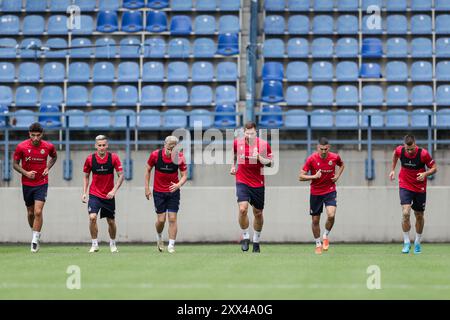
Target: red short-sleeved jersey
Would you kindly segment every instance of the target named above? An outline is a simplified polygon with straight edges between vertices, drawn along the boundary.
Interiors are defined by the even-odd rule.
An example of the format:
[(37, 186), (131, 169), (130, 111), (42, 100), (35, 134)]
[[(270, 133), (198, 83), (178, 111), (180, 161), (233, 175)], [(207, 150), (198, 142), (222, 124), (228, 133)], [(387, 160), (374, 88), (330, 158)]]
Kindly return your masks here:
[[(179, 181), (179, 177), (178, 172), (169, 173), (165, 173), (155, 169), (153, 188), (154, 191), (159, 192), (170, 192), (169, 188), (172, 182), (177, 184)], [(148, 166), (152, 168), (156, 166), (158, 159), (160, 148), (151, 153), (147, 162)], [(178, 168), (181, 173), (187, 170), (186, 162), (183, 153), (179, 151), (178, 156)], [(164, 164), (172, 164), (173, 162), (171, 156), (167, 156), (164, 149), (162, 149), (162, 160)]]
[(314, 175), (320, 168), (321, 172), (321, 177), (318, 179), (311, 180), (311, 195), (321, 195), (326, 194), (332, 192), (336, 190), (336, 184), (331, 180), (335, 174), (336, 166), (342, 166), (343, 162), (338, 154), (329, 152), (326, 158), (322, 159), (319, 153), (315, 151), (315, 153), (308, 157), (302, 169), (306, 172), (311, 172), (311, 175)]

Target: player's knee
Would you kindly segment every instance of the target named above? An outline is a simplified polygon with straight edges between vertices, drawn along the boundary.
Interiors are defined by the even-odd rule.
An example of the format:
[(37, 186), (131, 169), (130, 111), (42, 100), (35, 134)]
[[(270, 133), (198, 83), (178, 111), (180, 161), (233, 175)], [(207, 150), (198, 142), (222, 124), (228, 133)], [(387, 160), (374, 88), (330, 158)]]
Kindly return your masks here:
[(263, 216), (263, 211), (261, 210), (254, 210), (254, 217), (257, 218), (262, 218)]
[(176, 217), (169, 217), (168, 220), (170, 224), (175, 224), (177, 221)]
[(41, 217), (42, 215), (42, 209), (35, 209), (34, 212), (33, 216), (34, 215), (36, 217)]
[(424, 218), (423, 214), (416, 214), (416, 220), (420, 222), (424, 220)]
[(97, 220), (97, 216), (95, 215), (90, 215), (89, 218), (91, 224), (95, 224)]
[(107, 221), (108, 225), (112, 227), (115, 226), (115, 221), (116, 220), (107, 218)]
[(247, 215), (248, 209), (248, 207), (244, 206), (240, 206), (239, 209), (239, 214), (243, 216)]

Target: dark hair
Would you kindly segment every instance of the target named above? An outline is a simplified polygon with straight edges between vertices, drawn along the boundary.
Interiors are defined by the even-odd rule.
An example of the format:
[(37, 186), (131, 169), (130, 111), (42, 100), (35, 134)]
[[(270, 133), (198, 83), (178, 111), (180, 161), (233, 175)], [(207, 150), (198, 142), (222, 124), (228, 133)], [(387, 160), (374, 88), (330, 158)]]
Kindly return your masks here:
[(244, 126), (244, 130), (249, 129), (250, 129), (254, 128), (256, 131), (256, 123), (251, 121), (247, 122)]
[(37, 132), (41, 133), (43, 132), (43, 128), (41, 124), (37, 122), (36, 122), (32, 124), (31, 124), (29, 128), (29, 132)]
[(326, 137), (322, 137), (318, 140), (318, 144), (321, 145), (328, 145), (329, 143), (328, 139)]
[(404, 143), (409, 146), (413, 145), (415, 142), (415, 137), (413, 135), (409, 134), (407, 134), (404, 138)]

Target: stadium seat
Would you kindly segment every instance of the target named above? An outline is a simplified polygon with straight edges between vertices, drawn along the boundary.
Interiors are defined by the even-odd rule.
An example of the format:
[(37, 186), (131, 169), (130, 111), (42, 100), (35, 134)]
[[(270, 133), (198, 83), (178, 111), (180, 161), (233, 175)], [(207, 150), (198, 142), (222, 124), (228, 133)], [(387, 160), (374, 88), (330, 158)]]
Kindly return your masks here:
[(186, 112), (182, 110), (178, 109), (169, 109), (163, 113), (163, 127), (166, 128), (183, 128), (187, 127), (187, 119)]
[(224, 105), (216, 105), (215, 113), (216, 111), (216, 113), (214, 121), (214, 125), (217, 127), (235, 127), (236, 125), (236, 116), (231, 114), (227, 114), (223, 115), (219, 113), (227, 113), (236, 112), (236, 108), (235, 104), (226, 104)]
[(43, 17), (39, 15), (27, 15), (23, 20), (22, 33), (25, 35), (39, 35), (44, 33), (45, 27), (45, 22)]
[(342, 12), (347, 11), (357, 11), (359, 8), (359, 0), (340, 0), (338, 1), (337, 2), (337, 7), (338, 11)]
[(408, 44), (405, 38), (389, 38), (386, 43), (386, 54), (388, 58), (402, 57), (406, 57), (408, 54)]
[(383, 53), (383, 46), (381, 40), (377, 38), (367, 38), (363, 39), (362, 47), (361, 51), (364, 58), (381, 58)]
[[(438, 38), (436, 41), (436, 56), (439, 57), (450, 57), (450, 38), (446, 38)], [(0, 51), (1, 53), (1, 48)]]
[(436, 34), (450, 34), (450, 16), (449, 14), (445, 14), (443, 15), (439, 15), (436, 17), (435, 24), (435, 30)]
[(359, 124), (359, 117), (357, 111), (352, 109), (348, 109), (344, 108), (346, 109), (341, 109), (336, 112), (335, 117), (335, 124), (336, 128), (349, 129), (354, 129), (358, 128)]
[(314, 11), (333, 11), (334, 7), (334, 0), (323, 0), (319, 1), (314, 1), (314, 3), (313, 7)]
[(343, 62), (339, 62), (336, 66), (336, 79), (339, 81), (357, 81), (359, 76), (358, 71), (358, 67), (356, 62), (348, 61), (341, 61)]
[(223, 62), (218, 63), (217, 68), (216, 77), (217, 81), (221, 82), (224, 81), (235, 81), (239, 79), (237, 64), (234, 62), (225, 61)]
[(432, 8), (432, 0), (411, 0), (411, 2), (410, 7), (411, 5), (411, 10), (416, 11), (430, 11)]
[(168, 46), (168, 54), (170, 58), (187, 58), (191, 54), (190, 41), (184, 38), (174, 38), (169, 41)]
[(20, 128), (28, 128), (32, 123), (36, 122), (36, 118), (33, 111), (27, 110), (17, 110), (15, 113), (15, 118), (16, 120), (15, 127)]
[(50, 63), (46, 63), (43, 67), (43, 75), (42, 80), (45, 82), (64, 82), (65, 76), (65, 65), (59, 62), (48, 62)]
[(192, 110), (189, 119), (189, 126), (193, 128), (194, 127), (198, 127), (199, 125), (203, 128), (208, 128), (212, 126), (213, 124), (213, 116), (212, 116), (210, 111), (203, 109), (195, 109), (197, 110)]
[(98, 38), (95, 43), (95, 57), (98, 58), (113, 58), (116, 56), (117, 52), (117, 46), (115, 40), (112, 38), (106, 37), (104, 38)]
[(154, 9), (161, 9), (169, 7), (169, 0), (147, 0), (147, 7)]
[(137, 62), (133, 62), (127, 61), (129, 62), (122, 62), (118, 65), (117, 80), (120, 82), (138, 82), (140, 77), (139, 74), (139, 65)]
[(339, 106), (354, 106), (358, 105), (358, 90), (356, 86), (348, 85), (342, 85), (344, 86), (339, 86), (336, 91), (336, 104)]
[(436, 102), (438, 106), (450, 106), (450, 85), (441, 85), (437, 87), (436, 94)]
[(72, 32), (72, 34), (79, 34), (88, 35), (92, 34), (92, 33), (94, 29), (94, 24), (93, 19), (91, 16), (85, 15), (81, 15), (80, 18), (80, 24), (79, 26), (75, 26), (71, 29), (68, 30)]
[(217, 8), (217, 1), (215, 0), (196, 0), (195, 3), (195, 7), (197, 11), (215, 11)]
[(146, 30), (150, 32), (153, 32), (157, 33), (167, 31), (168, 25), (166, 12), (162, 11), (148, 11), (146, 19)]
[(312, 56), (316, 58), (318, 57), (322, 58), (324, 57), (328, 58), (333, 56), (333, 51), (334, 53), (333, 46), (333, 42), (332, 40), (328, 38), (324, 38), (320, 37), (313, 40), (311, 47)]
[(284, 57), (285, 51), (285, 45), (283, 40), (281, 39), (265, 39), (263, 46), (263, 56), (266, 58), (280, 58)]
[(286, 70), (286, 75), (287, 81), (307, 81), (309, 76), (309, 70), (307, 63), (302, 61), (295, 61), (288, 63)]
[(1, 11), (6, 12), (20, 12), (22, 9), (22, 1), (12, 0), (2, 0), (2, 2), (0, 2), (1, 10)]
[(411, 126), (414, 128), (427, 128), (428, 126), (433, 124), (433, 122), (432, 111), (428, 109), (414, 109), (411, 114)]
[(207, 15), (200, 15), (195, 18), (194, 23), (194, 32), (197, 34), (214, 34), (216, 31), (216, 21), (214, 17), (215, 16)]
[(0, 38), (0, 58), (15, 58), (16, 56), (16, 50), (17, 42), (15, 39), (9, 38)]
[(20, 44), (18, 52), (20, 57), (23, 58), (35, 58), (35, 59), (40, 57), (43, 51), (39, 49), (43, 46), (42, 45), (41, 40), (37, 38), (24, 38)]
[(433, 89), (431, 86), (423, 85), (417, 85), (412, 88), (411, 93), (411, 101), (413, 106), (431, 106), (433, 103)]
[(145, 0), (123, 0), (123, 7), (125, 8), (132, 9), (136, 9), (143, 8), (145, 5)]
[(435, 0), (435, 10), (440, 11), (450, 11), (450, 2), (449, 2), (446, 0)]
[(378, 20), (376, 15), (364, 15), (362, 21), (362, 33), (365, 35), (378, 35), (382, 34), (383, 30), (382, 25), (382, 20)]
[(333, 127), (333, 116), (331, 111), (326, 109), (316, 109), (311, 112), (311, 127), (314, 128), (329, 128)]
[(411, 43), (411, 55), (416, 58), (419, 57), (431, 57), (433, 53), (433, 49), (432, 42), (430, 39), (426, 38), (414, 38)]
[(103, 85), (98, 85), (100, 86), (94, 86), (92, 89), (90, 99), (91, 105), (95, 107), (96, 106), (111, 106), (113, 103), (113, 91), (111, 87)]
[(121, 31), (128, 32), (139, 32), (143, 30), (143, 17), (141, 12), (139, 11), (125, 11), (122, 16), (121, 25)]
[(69, 64), (68, 78), (69, 82), (89, 82), (91, 71), (90, 73), (90, 68), (88, 64), (84, 62), (73, 62)]
[(191, 19), (189, 16), (183, 15), (172, 16), (170, 27), (170, 33), (173, 35), (188, 35), (192, 32)]
[(73, 4), (79, 7), (81, 10), (82, 11), (86, 12), (95, 11), (97, 3), (96, 1), (88, 0), (73, 0)]
[(38, 63), (30, 62), (24, 62), (19, 65), (17, 74), (19, 83), (20, 82), (39, 82), (40, 80), (40, 74), (41, 74), (39, 65)]
[[(287, 54), (289, 58), (296, 58), (307, 57), (309, 54), (309, 44), (307, 39), (303, 38), (291, 38), (288, 40), (287, 47)], [(281, 43), (283, 50), (282, 55), (278, 57), (283, 57), (284, 53), (284, 42), (282, 42), (282, 40), (278, 39), (277, 40), (281, 41)], [(273, 44), (267, 42), (270, 40), (266, 40), (265, 46), (266, 45), (270, 46)], [(266, 57), (270, 57), (265, 54), (263, 55)]]
[(285, 114), (285, 120), (284, 124), (286, 128), (306, 128), (308, 125), (308, 118), (306, 112), (306, 111), (299, 109), (296, 109), (292, 110), (288, 110)]
[(384, 95), (383, 90), (380, 86), (376, 85), (367, 85), (362, 88), (362, 104), (365, 106), (380, 106), (383, 104), (384, 100)]
[(0, 62), (0, 82), (14, 82), (16, 73), (14, 64), (9, 62)]
[(430, 62), (424, 61), (417, 61), (412, 64), (410, 71), (411, 75), (411, 80), (414, 81), (431, 81), (432, 79), (432, 66)]
[(47, 105), (43, 105), (39, 108), (39, 112), (44, 114), (42, 114), (38, 117), (38, 121), (41, 125), (45, 127), (50, 128), (60, 127), (61, 125), (61, 116), (55, 115), (45, 115), (46, 112), (47, 113), (59, 113), (60, 111), (58, 105), (53, 105), (49, 104)]
[(408, 4), (408, 0), (398, 0), (394, 1), (384, 0), (384, 6), (387, 10), (388, 11), (396, 11), (403, 12), (407, 10)]
[(357, 34), (358, 32), (358, 28), (359, 22), (358, 24), (358, 19), (356, 16), (352, 15), (344, 14), (346, 15), (340, 15), (337, 21), (337, 33), (340, 34)]
[(73, 58), (89, 58), (93, 54), (93, 50), (91, 41), (87, 38), (77, 38), (72, 40), (72, 49), (70, 49), (70, 56)]
[[(411, 32), (414, 34), (431, 34), (432, 32), (432, 23), (431, 18), (429, 15), (419, 14), (420, 15), (415, 15), (411, 17)], [(436, 29), (438, 24), (437, 25), (438, 21), (436, 18)]]
[(172, 85), (174, 86), (170, 86), (166, 89), (165, 96), (165, 101), (166, 105), (171, 106), (186, 106), (188, 102), (188, 93), (186, 87), (179, 85)]
[(340, 38), (337, 42), (335, 50), (336, 55), (340, 58), (344, 58), (357, 57), (358, 55), (359, 49), (357, 40), (353, 38)]
[(114, 11), (100, 11), (97, 16), (97, 26), (96, 30), (99, 32), (107, 33), (114, 32), (118, 30), (118, 17), (116, 12)]
[(386, 102), (388, 106), (407, 106), (409, 101), (408, 93), (408, 89), (404, 86), (400, 85), (395, 85), (393, 86), (388, 86), (386, 92)]
[(7, 122), (6, 120), (7, 120), (5, 115), (9, 112), (8, 107), (0, 104), (0, 128), (2, 128), (6, 126)]
[(265, 62), (263, 66), (262, 73), (262, 78), (264, 81), (269, 80), (275, 80), (282, 81), (284, 77), (284, 75), (283, 64), (279, 62)]
[(14, 15), (2, 15), (0, 21), (0, 35), (15, 35), (19, 34), (20, 30), (19, 21), (19, 17)]
[(98, 7), (99, 11), (116, 11), (120, 8), (121, 4), (121, 0), (99, 0), (99, 4)]
[(283, 34), (285, 30), (285, 21), (283, 17), (279, 15), (268, 15), (270, 16), (266, 16), (264, 23), (264, 33), (267, 34)]
[(65, 122), (66, 122), (68, 118), (68, 124), (66, 123), (66, 125), (70, 128), (84, 128), (86, 124), (85, 122), (86, 120), (83, 111), (82, 111), (78, 109), (73, 109), (65, 112), (65, 113), (68, 117), (66, 117), (65, 118)]
[(309, 22), (309, 18), (307, 16), (301, 15), (293, 15), (289, 17), (288, 22), (288, 33), (293, 35), (300, 34), (308, 34), (310, 30)]
[(218, 45), (217, 54), (227, 56), (234, 55), (239, 53), (239, 39), (237, 34), (220, 34), (218, 38)]
[(129, 127), (132, 128), (136, 127), (136, 112), (132, 110), (128, 109), (118, 109), (120, 110), (116, 110), (113, 114), (113, 127), (118, 128), (125, 128)]
[(120, 47), (119, 54), (121, 58), (137, 58), (140, 56), (141, 50), (141, 44), (138, 38), (130, 37), (128, 38), (123, 38), (120, 42)]
[(38, 102), (38, 92), (36, 88), (31, 86), (21, 86), (16, 89), (15, 96), (15, 105), (19, 107), (24, 106), (24, 107), (28, 107), (35, 106)]
[(0, 104), (3, 105), (11, 105), (11, 104), (13, 100), (13, 96), (11, 88), (7, 86), (4, 86), (0, 85)]
[[(281, 115), (282, 110), (280, 106), (276, 105), (263, 105), (261, 109), (261, 113), (260, 118), (259, 125), (265, 127), (278, 128), (282, 126), (283, 125), (282, 114)], [(279, 112), (279, 114), (263, 114), (266, 113), (273, 113), (275, 112)]]
[(65, 39), (61, 38), (52, 37), (52, 38), (47, 39), (46, 46), (50, 49), (44, 53), (45, 57), (48, 58), (63, 58), (67, 55), (68, 51), (62, 48), (67, 48), (67, 43)]
[(147, 58), (161, 58), (165, 56), (166, 52), (166, 44), (163, 38), (152, 37), (147, 39), (146, 39), (144, 43), (144, 57)]
[(72, 4), (72, 0), (49, 0), (49, 8), (50, 12), (66, 12), (68, 7)]
[(267, 11), (284, 11), (285, 9), (285, 1), (283, 0), (265, 0), (264, 3), (264, 9)]
[(317, 86), (314, 86), (311, 91), (311, 102), (313, 106), (329, 106), (333, 104), (334, 99), (333, 88), (330, 86), (321, 85)]
[(209, 58), (214, 57), (216, 50), (217, 50), (215, 42), (211, 39), (207, 38), (197, 38), (194, 40), (193, 49), (193, 54), (195, 58)]
[(218, 29), (219, 34), (234, 33), (239, 33), (240, 31), (240, 24), (239, 17), (234, 15), (223, 15), (219, 18)]
[(143, 110), (139, 113), (138, 118), (138, 126), (141, 128), (150, 128), (159, 129), (161, 126), (161, 116), (159, 111), (150, 109), (148, 110)]
[(118, 87), (117, 88), (115, 94), (115, 102), (117, 106), (135, 106), (138, 102), (138, 92), (136, 87), (129, 85), (122, 85)]
[(360, 76), (363, 78), (380, 78), (381, 76), (381, 69), (379, 64), (377, 63), (362, 63), (361, 65)]
[(241, 0), (217, 0), (219, 1), (219, 5), (218, 6), (220, 11), (236, 11), (240, 10), (241, 6)]
[(47, 27), (47, 33), (50, 35), (65, 35), (68, 33), (67, 24), (67, 17), (63, 15), (53, 15), (49, 17)]
[(192, 0), (171, 0), (170, 2), (170, 6), (171, 10), (176, 11), (191, 11), (193, 6)]
[(111, 126), (111, 114), (108, 110), (104, 109), (95, 109), (97, 110), (90, 111), (87, 116), (87, 124), (88, 128), (106, 128)]
[(370, 121), (371, 127), (376, 128), (380, 128), (384, 127), (384, 119), (379, 109), (375, 109), (369, 108), (370, 109), (366, 109), (363, 111), (363, 115), (362, 126), (366, 128), (368, 127), (369, 119), (369, 115), (370, 117)]
[(450, 62), (448, 61), (441, 61), (437, 63), (436, 68), (436, 80), (441, 81), (450, 81)]
[(204, 61), (196, 61), (192, 66), (192, 81), (199, 82), (212, 82), (214, 77), (214, 71), (212, 63)]
[(391, 127), (405, 128), (409, 126), (408, 112), (406, 110), (398, 108), (392, 108), (394, 109), (389, 109), (386, 114), (386, 127)]
[(296, 11), (309, 11), (310, 5), (310, 0), (288, 0), (288, 10), (291, 11), (295, 12)]
[(108, 62), (96, 62), (93, 67), (92, 78), (93, 82), (114, 82), (115, 80), (115, 68), (113, 64), (114, 63)]
[(312, 64), (311, 71), (311, 76), (313, 81), (332, 81), (334, 76), (333, 73), (333, 66), (331, 62), (325, 61), (317, 61)]
[(69, 86), (67, 90), (67, 94), (66, 105), (69, 106), (81, 106), (85, 107), (88, 103), (89, 98), (88, 97), (88, 91), (86, 87), (84, 86), (77, 85), (75, 86)]
[(405, 62), (401, 61), (391, 61), (386, 64), (385, 72), (385, 76), (386, 80), (391, 81), (406, 81), (408, 78), (408, 68)]
[(193, 106), (209, 106), (212, 104), (213, 98), (213, 92), (211, 87), (206, 85), (197, 85), (192, 87), (190, 97), (190, 104)]
[(387, 20), (386, 26), (386, 30), (387, 34), (406, 34), (408, 31), (408, 26), (407, 19), (405, 15), (396, 14), (394, 15), (388, 15)]
[(333, 17), (328, 15), (318, 15), (313, 18), (312, 27), (312, 32), (316, 34), (332, 34), (334, 31), (334, 26)]
[(286, 91), (286, 102), (288, 106), (306, 106), (308, 103), (309, 99), (309, 95), (308, 90), (306, 87), (302, 86), (294, 85), (296, 86), (289, 86)]
[(237, 97), (236, 89), (234, 86), (226, 85), (221, 85), (216, 88), (215, 103), (218, 104), (232, 104), (236, 103)]
[(163, 103), (163, 91), (161, 87), (156, 85), (147, 85), (142, 88), (141, 97), (141, 106), (161, 106)]
[(189, 67), (187, 63), (186, 62), (178, 61), (174, 61), (176, 62), (171, 62), (168, 64), (167, 73), (167, 80), (170, 82), (185, 82), (189, 80)]
[(450, 108), (446, 108), (444, 109), (438, 110), (436, 116), (436, 126), (439, 128), (443, 128), (443, 127), (447, 128), (450, 127)]

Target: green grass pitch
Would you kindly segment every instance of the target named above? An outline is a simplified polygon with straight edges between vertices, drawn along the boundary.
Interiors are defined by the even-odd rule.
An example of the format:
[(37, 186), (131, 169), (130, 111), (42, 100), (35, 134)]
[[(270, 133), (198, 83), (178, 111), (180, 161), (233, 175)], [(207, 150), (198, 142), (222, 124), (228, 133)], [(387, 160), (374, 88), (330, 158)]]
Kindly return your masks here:
[[(127, 245), (118, 243), (119, 254), (110, 254), (108, 244), (101, 244), (99, 253), (88, 254), (89, 245), (55, 245), (43, 244), (38, 254), (30, 254), (28, 245), (0, 245), (0, 299), (223, 299), (439, 299), (450, 299), (450, 249), (448, 244), (423, 244), (423, 254), (401, 254), (401, 244), (331, 244), (329, 251), (320, 256), (314, 255), (314, 244), (261, 244), (261, 254), (242, 253), (238, 244), (210, 244), (206, 245), (178, 244), (176, 254), (158, 253), (154, 245)], [(67, 289), (66, 282), (71, 275), (66, 272), (70, 264), (80, 267), (81, 289)], [(381, 289), (368, 290), (367, 281), (372, 275), (367, 270), (372, 264), (379, 267)]]

